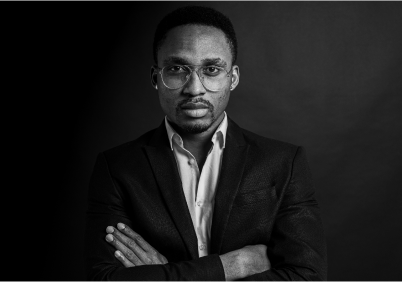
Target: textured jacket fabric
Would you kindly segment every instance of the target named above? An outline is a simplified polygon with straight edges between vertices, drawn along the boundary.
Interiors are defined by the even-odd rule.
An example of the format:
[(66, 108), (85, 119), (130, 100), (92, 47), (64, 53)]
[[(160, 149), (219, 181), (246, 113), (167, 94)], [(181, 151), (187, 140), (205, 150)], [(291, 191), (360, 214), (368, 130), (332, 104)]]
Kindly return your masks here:
[[(219, 255), (250, 245), (265, 244), (271, 264), (270, 270), (248, 277), (244, 280), (326, 280), (327, 269), (326, 246), (318, 206), (314, 196), (314, 190), (311, 175), (303, 148), (286, 143), (262, 137), (240, 128), (229, 118), (226, 145), (216, 194), (211, 233), (211, 255), (199, 259), (197, 240), (185, 198), (173, 153), (170, 147), (164, 124), (134, 140), (99, 154), (90, 182), (85, 245), (86, 249), (86, 267), (88, 279), (99, 280), (225, 280), (224, 271)], [(115, 248), (105, 241), (106, 226), (115, 226), (120, 222), (127, 224), (170, 261), (164, 265), (151, 265), (126, 268), (114, 257)]]

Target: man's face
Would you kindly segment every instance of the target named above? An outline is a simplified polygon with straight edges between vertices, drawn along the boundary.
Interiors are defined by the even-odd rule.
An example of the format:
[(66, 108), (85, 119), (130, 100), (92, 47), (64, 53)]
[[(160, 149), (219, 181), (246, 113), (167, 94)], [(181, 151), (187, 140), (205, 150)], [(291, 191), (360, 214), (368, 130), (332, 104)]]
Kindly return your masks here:
[(223, 67), (226, 71), (230, 71), (230, 75), (222, 80), (222, 87), (217, 91), (212, 92), (204, 87), (195, 71), (191, 75), (189, 81), (183, 87), (173, 90), (168, 88), (164, 85), (160, 74), (153, 68), (153, 76), (156, 77), (159, 98), (162, 108), (169, 120), (175, 124), (185, 132), (192, 133), (199, 133), (214, 129), (222, 120), (224, 116), (223, 113), (228, 103), (231, 91), (237, 86), (239, 77), (239, 71), (237, 66), (233, 66), (231, 71), (232, 59), (231, 50), (224, 33), (219, 29), (212, 27), (197, 25), (186, 25), (174, 28), (168, 32), (166, 38), (158, 52), (158, 63), (160, 68), (172, 65), (198, 65), (207, 66), (212, 65)]

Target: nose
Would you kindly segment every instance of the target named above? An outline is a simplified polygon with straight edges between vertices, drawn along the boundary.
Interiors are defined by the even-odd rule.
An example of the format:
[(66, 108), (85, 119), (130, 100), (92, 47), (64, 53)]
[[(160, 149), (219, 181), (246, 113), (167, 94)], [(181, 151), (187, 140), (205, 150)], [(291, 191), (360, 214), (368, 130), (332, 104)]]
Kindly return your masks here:
[(195, 96), (202, 95), (206, 93), (206, 90), (201, 81), (196, 71), (193, 71), (190, 76), (189, 80), (184, 87), (183, 92), (185, 94)]

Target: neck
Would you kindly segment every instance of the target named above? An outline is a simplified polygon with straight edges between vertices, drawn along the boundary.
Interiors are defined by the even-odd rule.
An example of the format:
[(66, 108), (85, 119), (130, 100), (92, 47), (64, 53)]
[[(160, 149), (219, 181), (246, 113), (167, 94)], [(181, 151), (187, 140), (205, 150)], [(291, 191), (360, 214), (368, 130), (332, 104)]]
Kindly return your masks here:
[(184, 131), (174, 123), (170, 123), (171, 125), (181, 137), (183, 140), (184, 146), (187, 150), (187, 144), (191, 146), (192, 147), (202, 148), (210, 145), (211, 140), (213, 135), (222, 121), (225, 116), (224, 114), (221, 114), (211, 125), (206, 131), (199, 133), (191, 133)]
[(200, 158), (207, 154), (211, 146), (211, 140), (215, 130), (207, 133), (205, 132), (199, 134), (179, 133), (181, 136), (183, 140), (183, 146), (189, 151), (197, 158), (196, 156), (197, 154)]
[(198, 151), (206, 148), (207, 147), (209, 149), (212, 137), (214, 134), (220, 123), (219, 121), (215, 126), (215, 123), (209, 128), (205, 131), (200, 133), (190, 133), (183, 130), (175, 124), (171, 122), (171, 126), (173, 127), (183, 140), (183, 146), (192, 153), (191, 149), (195, 150), (194, 149)]
[(205, 132), (197, 134), (179, 133), (182, 137), (183, 141), (183, 145), (195, 158), (199, 167), (202, 171), (203, 165), (205, 162), (209, 151), (212, 145), (211, 139), (217, 127), (215, 127), (210, 131), (208, 130)]
[(181, 137), (183, 141), (183, 146), (190, 152), (194, 155), (200, 168), (202, 167), (205, 160), (210, 149), (212, 144), (211, 140), (213, 135), (225, 116), (223, 113), (207, 130), (201, 133), (191, 133), (185, 132), (175, 124), (171, 123), (171, 125)]

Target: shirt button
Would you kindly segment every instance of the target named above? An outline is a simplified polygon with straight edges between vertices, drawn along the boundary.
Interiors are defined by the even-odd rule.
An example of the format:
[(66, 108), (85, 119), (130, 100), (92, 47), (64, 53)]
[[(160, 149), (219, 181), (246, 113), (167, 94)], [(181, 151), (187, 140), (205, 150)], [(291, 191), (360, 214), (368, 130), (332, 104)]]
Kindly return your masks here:
[(198, 201), (197, 204), (197, 206), (201, 206), (202, 205), (202, 201)]
[(206, 245), (202, 244), (199, 246), (200, 251), (201, 250), (205, 250), (206, 249)]
[(189, 161), (189, 165), (193, 165), (194, 163), (194, 159), (190, 159)]

